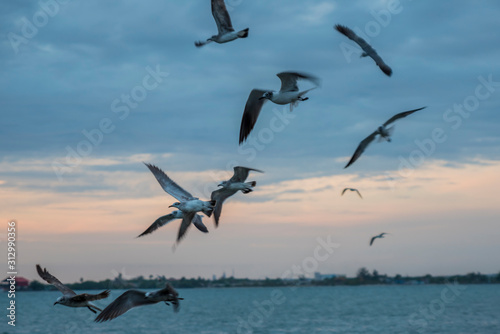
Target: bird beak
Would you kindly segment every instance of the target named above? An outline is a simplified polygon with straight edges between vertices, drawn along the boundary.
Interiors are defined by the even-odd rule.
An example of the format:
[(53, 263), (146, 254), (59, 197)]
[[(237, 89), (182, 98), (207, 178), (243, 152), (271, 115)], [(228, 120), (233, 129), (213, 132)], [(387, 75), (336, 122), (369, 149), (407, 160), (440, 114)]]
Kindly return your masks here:
[(54, 305), (58, 304), (57, 300), (53, 305), (56, 306)]
[(262, 96), (258, 99), (260, 100), (265, 99), (265, 96)]
[(221, 184), (223, 183), (219, 184), (218, 183), (218, 187), (224, 186)]
[(169, 208), (174, 206), (172, 205), (170, 205)]

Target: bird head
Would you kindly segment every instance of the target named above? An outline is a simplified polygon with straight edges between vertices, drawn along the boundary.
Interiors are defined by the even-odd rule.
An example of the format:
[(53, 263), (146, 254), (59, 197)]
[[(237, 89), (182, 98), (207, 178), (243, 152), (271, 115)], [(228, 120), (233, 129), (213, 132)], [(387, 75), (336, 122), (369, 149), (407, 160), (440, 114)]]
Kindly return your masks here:
[(260, 97), (259, 100), (266, 99), (272, 100), (271, 99), (273, 95), (273, 92), (266, 92), (263, 94), (264, 95)]
[(176, 202), (174, 203), (168, 207), (172, 207), (179, 208), (179, 207), (181, 203), (180, 202)]
[(227, 181), (222, 181), (219, 185), (218, 183), (218, 187), (225, 187), (227, 185)]
[(63, 297), (59, 297), (53, 305), (55, 306), (57, 304), (61, 304), (64, 298)]

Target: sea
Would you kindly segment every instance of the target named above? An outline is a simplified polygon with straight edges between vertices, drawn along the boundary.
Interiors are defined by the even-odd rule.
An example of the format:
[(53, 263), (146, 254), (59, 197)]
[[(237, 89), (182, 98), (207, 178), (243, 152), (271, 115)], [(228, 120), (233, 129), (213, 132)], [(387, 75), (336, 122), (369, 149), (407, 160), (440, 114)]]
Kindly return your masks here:
[[(178, 289), (179, 295), (182, 299), (180, 312), (174, 313), (173, 308), (162, 303), (135, 308), (115, 319), (105, 323), (94, 323), (95, 314), (85, 308), (71, 308), (53, 304), (60, 295), (58, 291), (28, 292), (17, 292), (15, 300), (15, 328), (8, 324), (8, 293), (0, 293), (3, 316), (0, 325), (0, 333), (58, 333), (132, 333), (177, 333), (181, 334), (242, 333), (381, 333), (500, 334), (500, 285), (460, 285), (451, 283), (447, 285), (401, 285), (359, 286), (223, 288), (189, 289)], [(94, 302), (102, 309), (125, 290), (112, 290), (109, 299)]]

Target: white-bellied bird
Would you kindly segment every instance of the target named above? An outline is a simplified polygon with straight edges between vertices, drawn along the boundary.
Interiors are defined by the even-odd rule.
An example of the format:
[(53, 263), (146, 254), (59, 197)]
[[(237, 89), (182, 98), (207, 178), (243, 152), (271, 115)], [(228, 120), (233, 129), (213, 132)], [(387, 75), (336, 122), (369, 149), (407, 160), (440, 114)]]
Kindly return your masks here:
[[(279, 92), (257, 89), (252, 90), (247, 100), (244, 111), (241, 123), (239, 141), (240, 146), (244, 142), (252, 130), (256, 122), (265, 101), (269, 100), (276, 104), (283, 105), (290, 104), (290, 112), (297, 105), (299, 101), (305, 101), (309, 98), (304, 96), (307, 92), (318, 87), (321, 81), (316, 77), (308, 74), (296, 72), (282, 72), (277, 74), (277, 75), (281, 81), (281, 88)], [(297, 83), (298, 80), (307, 80), (311, 82), (315, 85), (314, 87), (300, 92)]]
[(248, 35), (249, 28), (236, 32), (232, 26), (231, 20), (228, 12), (226, 8), (224, 0), (211, 0), (212, 14), (214, 18), (217, 25), (218, 30), (218, 34), (213, 36), (209, 38), (204, 42), (200, 41), (195, 42), (195, 47), (200, 47), (205, 45), (211, 42), (215, 42), (220, 44), (232, 41), (239, 38), (246, 38)]
[(221, 188), (212, 192), (211, 199), (216, 201), (214, 212), (214, 217), (216, 226), (218, 226), (219, 220), (221, 214), (223, 202), (229, 197), (240, 191), (246, 194), (252, 191), (252, 188), (256, 186), (256, 181), (245, 182), (248, 176), (250, 171), (254, 171), (258, 172), (263, 173), (263, 171), (256, 169), (239, 166), (235, 166), (234, 169), (234, 173), (232, 177), (228, 181), (224, 181), (219, 184)]
[(357, 160), (365, 150), (368, 145), (375, 139), (378, 134), (380, 140), (385, 140), (391, 143), (391, 138), (389, 137), (393, 134), (394, 127), (388, 128), (386, 127), (391, 124), (397, 120), (405, 117), (417, 111), (418, 111), (423, 109), (427, 107), (422, 107), (420, 108), (403, 112), (397, 114), (392, 117), (376, 130), (371, 134), (363, 140), (361, 141), (353, 155), (350, 160), (344, 168), (347, 168)]

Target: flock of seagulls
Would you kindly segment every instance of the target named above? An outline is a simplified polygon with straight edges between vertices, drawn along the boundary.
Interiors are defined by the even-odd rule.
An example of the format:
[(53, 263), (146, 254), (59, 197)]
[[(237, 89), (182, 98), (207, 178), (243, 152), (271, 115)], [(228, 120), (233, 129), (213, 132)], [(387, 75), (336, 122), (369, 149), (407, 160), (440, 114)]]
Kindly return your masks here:
[[(202, 222), (202, 214), (208, 217), (214, 216), (215, 227), (218, 227), (224, 201), (240, 191), (244, 194), (250, 193), (256, 185), (256, 181), (246, 181), (250, 172), (264, 173), (260, 170), (241, 166), (234, 167), (234, 174), (229, 180), (221, 182), (216, 190), (212, 191), (210, 200), (201, 200), (195, 197), (176, 183), (163, 171), (153, 164), (145, 163), (162, 188), (166, 192), (178, 201), (169, 206), (178, 209), (166, 215), (160, 217), (154, 222), (142, 233), (137, 237), (143, 237), (154, 232), (161, 227), (176, 219), (181, 219), (176, 241), (176, 245), (184, 238), (191, 223), (201, 232), (208, 233), (208, 229)], [(46, 270), (36, 265), (37, 271), (41, 278), (58, 289), (63, 294), (53, 305), (59, 304), (71, 307), (86, 307), (94, 313), (101, 312), (94, 321), (99, 322), (109, 321), (136, 307), (163, 302), (168, 305), (172, 304), (175, 312), (179, 310), (181, 297), (168, 282), (164, 289), (152, 292), (146, 292), (135, 290), (128, 290), (118, 297), (103, 310), (94, 305), (92, 301), (104, 299), (110, 295), (109, 289), (98, 294), (77, 294), (63, 284)], [(243, 144), (253, 129), (264, 103), (269, 100), (278, 105), (290, 105), (290, 112), (300, 102), (308, 100), (307, 93), (320, 86), (320, 80), (313, 75), (291, 71), (278, 73), (278, 77), (281, 81), (281, 87), (279, 91), (274, 91), (259, 89), (253, 89), (250, 93), (245, 106), (242, 118), (239, 137), (239, 145)], [(220, 44), (248, 37), (249, 28), (238, 31), (234, 30), (230, 17), (223, 0), (211, 0), (212, 14), (218, 27), (218, 34), (211, 37), (204, 41), (195, 42), (195, 47), (201, 47), (211, 42), (215, 42)], [(390, 137), (395, 127), (387, 127), (398, 120), (426, 108), (422, 107), (396, 114), (361, 142), (358, 146), (352, 157), (344, 168), (348, 167), (358, 160), (367, 147), (378, 135), (380, 140), (391, 141)], [(337, 24), (333, 28), (358, 44), (363, 51), (361, 57), (371, 57), (386, 76), (392, 76), (392, 70), (366, 41), (355, 34), (352, 30), (345, 26)], [(299, 91), (298, 80), (308, 81), (313, 87)], [(346, 188), (342, 190), (341, 197), (347, 191), (356, 192), (361, 199), (363, 198), (358, 189), (352, 188)], [(376, 238), (384, 238), (385, 232), (371, 238), (370, 247)]]

